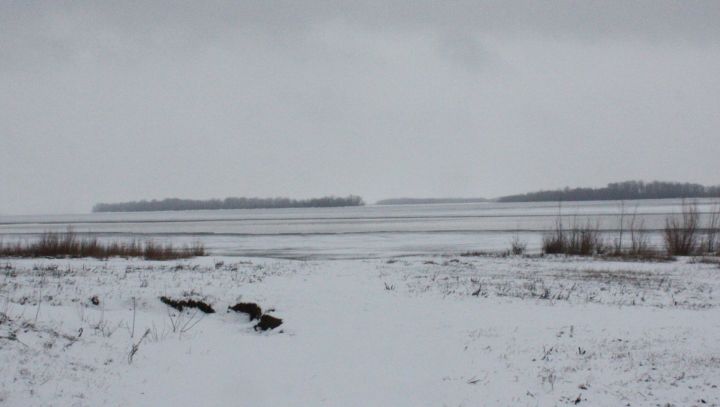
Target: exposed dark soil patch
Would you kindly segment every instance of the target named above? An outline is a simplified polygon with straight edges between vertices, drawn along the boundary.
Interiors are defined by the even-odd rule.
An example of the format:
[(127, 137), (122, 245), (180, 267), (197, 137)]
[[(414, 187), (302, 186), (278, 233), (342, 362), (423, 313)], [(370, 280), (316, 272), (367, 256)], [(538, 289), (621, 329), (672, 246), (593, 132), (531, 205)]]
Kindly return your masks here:
[(250, 321), (258, 319), (261, 319), (262, 313), (261, 307), (255, 303), (238, 303), (233, 306), (227, 308), (238, 313), (244, 313), (248, 315), (250, 319)]
[(255, 325), (254, 329), (257, 331), (259, 330), (264, 331), (276, 328), (282, 324), (282, 319), (274, 317), (266, 314), (261, 316), (260, 321)]
[(188, 308), (195, 308), (207, 314), (216, 313), (212, 306), (204, 302), (190, 299), (177, 300), (164, 296), (160, 298), (161, 302), (179, 311), (183, 311), (183, 309)]

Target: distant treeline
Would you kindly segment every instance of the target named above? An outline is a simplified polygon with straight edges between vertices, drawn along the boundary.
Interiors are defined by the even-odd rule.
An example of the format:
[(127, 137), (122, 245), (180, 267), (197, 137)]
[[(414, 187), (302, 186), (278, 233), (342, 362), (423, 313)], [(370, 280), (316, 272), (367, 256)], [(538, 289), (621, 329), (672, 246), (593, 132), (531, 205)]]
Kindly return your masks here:
[(203, 210), (234, 209), (284, 208), (334, 207), (351, 206), (361, 206), (365, 204), (360, 196), (351, 195), (346, 197), (336, 197), (332, 196), (302, 200), (283, 198), (253, 198), (231, 197), (223, 199), (196, 200), (172, 198), (160, 200), (147, 200), (118, 203), (98, 203), (93, 208), (93, 212), (125, 212)]
[(625, 181), (627, 182), (611, 183), (603, 188), (569, 188), (547, 191), (542, 191), (501, 197), (496, 200), (502, 202), (527, 202), (550, 201), (578, 201), (601, 200), (621, 200), (644, 199), (719, 197), (720, 197), (720, 186), (704, 186), (699, 184), (666, 182), (655, 181), (646, 183), (642, 181)]
[(487, 202), (487, 199), (483, 198), (395, 198), (391, 199), (379, 200), (376, 204), (381, 205), (396, 205), (419, 204), (444, 204), (467, 203)]

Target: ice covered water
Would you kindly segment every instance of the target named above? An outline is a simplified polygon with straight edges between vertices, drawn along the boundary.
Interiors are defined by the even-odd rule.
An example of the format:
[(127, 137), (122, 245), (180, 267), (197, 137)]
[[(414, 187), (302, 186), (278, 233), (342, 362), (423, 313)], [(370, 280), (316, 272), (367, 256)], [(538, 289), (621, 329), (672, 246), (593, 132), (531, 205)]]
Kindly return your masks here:
[[(616, 201), (584, 202), (487, 203), (383, 206), (371, 205), (360, 207), (151, 212), (34, 216), (0, 216), (0, 238), (6, 241), (31, 238), (45, 231), (63, 231), (70, 227), (78, 233), (93, 233), (102, 239), (119, 238), (148, 238), (182, 244), (197, 241), (204, 243), (211, 254), (278, 257), (287, 258), (357, 258), (417, 254), (454, 253), (471, 250), (503, 250), (508, 248), (510, 239), (516, 234), (527, 243), (530, 250), (539, 250), (542, 234), (555, 227), (559, 213), (564, 226), (595, 224), (609, 236), (617, 232), (622, 204)], [(626, 220), (634, 214), (649, 232), (651, 241), (658, 242), (666, 217), (681, 212), (682, 199), (627, 201), (623, 202)], [(702, 216), (713, 208), (714, 200), (700, 199), (697, 203)]]

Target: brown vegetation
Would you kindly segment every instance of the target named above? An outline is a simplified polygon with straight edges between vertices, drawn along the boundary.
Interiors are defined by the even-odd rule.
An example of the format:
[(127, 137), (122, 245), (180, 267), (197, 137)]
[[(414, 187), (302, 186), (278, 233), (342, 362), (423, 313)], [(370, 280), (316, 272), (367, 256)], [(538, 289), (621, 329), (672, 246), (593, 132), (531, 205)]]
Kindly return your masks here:
[(683, 209), (680, 216), (674, 216), (666, 218), (666, 225), (664, 231), (665, 246), (669, 255), (673, 255), (686, 256), (696, 254), (698, 247), (699, 214), (696, 203), (689, 204), (683, 203)]
[(161, 244), (150, 241), (142, 242), (135, 240), (127, 242), (117, 241), (106, 243), (101, 242), (95, 237), (80, 238), (72, 229), (65, 232), (44, 232), (38, 240), (30, 242), (18, 242), (10, 244), (4, 244), (0, 241), (0, 256), (9, 257), (90, 257), (97, 258), (120, 257), (141, 257), (147, 260), (168, 260), (186, 258), (205, 255), (204, 245), (197, 243), (190, 246), (177, 247), (170, 244)]
[(717, 238), (720, 236), (720, 203), (716, 203), (713, 208), (710, 214), (705, 232), (705, 235), (701, 242), (701, 249), (703, 253), (713, 253), (720, 256), (720, 243)]
[(519, 236), (516, 234), (512, 239), (510, 243), (511, 245), (510, 252), (514, 255), (523, 255), (525, 252), (527, 248), (527, 244), (525, 241), (521, 240)]
[(215, 313), (215, 311), (210, 304), (203, 301), (196, 300), (190, 299), (184, 299), (178, 300), (163, 296), (160, 297), (160, 301), (169, 306), (181, 312), (186, 308), (194, 308), (199, 310), (207, 314)]
[(254, 303), (238, 303), (233, 306), (227, 308), (238, 313), (244, 313), (248, 315), (251, 321), (256, 319), (260, 319), (262, 315), (262, 309), (258, 304)]
[(602, 254), (605, 250), (605, 246), (597, 223), (593, 225), (589, 220), (584, 226), (579, 226), (574, 222), (570, 229), (565, 229), (559, 216), (556, 224), (556, 228), (550, 233), (543, 236), (542, 247), (543, 253), (548, 254), (560, 254), (590, 256), (596, 254)]
[(697, 207), (697, 203), (683, 203), (683, 207), (682, 211), (678, 216), (667, 217), (664, 232), (665, 248), (669, 255), (691, 256), (692, 255), (720, 255), (720, 246), (718, 243), (718, 237), (720, 234), (720, 205), (716, 204), (708, 214), (707, 222), (701, 222), (701, 217)]
[[(663, 252), (651, 246), (648, 232), (645, 228), (644, 220), (638, 219), (638, 207), (636, 206), (632, 214), (628, 217), (626, 214), (624, 200), (620, 204), (620, 211), (618, 236), (615, 240), (611, 251), (606, 252), (606, 256), (619, 259), (626, 260), (655, 261), (665, 261), (672, 260), (672, 257), (668, 256)], [(624, 239), (625, 235), (629, 233), (629, 246)]]
[(258, 331), (258, 330), (262, 331), (271, 330), (276, 328), (282, 324), (282, 319), (274, 317), (265, 313), (260, 319), (260, 321), (254, 326), (254, 330)]

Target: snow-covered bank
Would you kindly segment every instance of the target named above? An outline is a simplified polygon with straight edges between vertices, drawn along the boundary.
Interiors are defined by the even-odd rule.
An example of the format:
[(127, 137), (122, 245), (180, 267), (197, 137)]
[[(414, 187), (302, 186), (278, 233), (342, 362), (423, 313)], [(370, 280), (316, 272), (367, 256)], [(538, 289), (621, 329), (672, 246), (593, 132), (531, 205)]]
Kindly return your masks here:
[[(669, 263), (608, 262), (567, 258), (444, 257), (440, 256), (377, 260), (301, 261), (230, 258), (200, 258), (186, 261), (150, 262), (135, 260), (0, 260), (0, 404), (15, 406), (52, 405), (182, 406), (186, 405), (301, 406), (346, 406), (605, 405), (720, 405), (720, 299), (720, 266), (683, 260)], [(224, 311), (239, 300), (256, 302), (285, 321), (278, 329), (258, 334), (246, 317)], [(190, 311), (180, 314), (158, 301), (161, 296), (204, 298), (219, 312), (207, 315)], [(131, 360), (128, 354), (148, 331)]]

